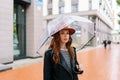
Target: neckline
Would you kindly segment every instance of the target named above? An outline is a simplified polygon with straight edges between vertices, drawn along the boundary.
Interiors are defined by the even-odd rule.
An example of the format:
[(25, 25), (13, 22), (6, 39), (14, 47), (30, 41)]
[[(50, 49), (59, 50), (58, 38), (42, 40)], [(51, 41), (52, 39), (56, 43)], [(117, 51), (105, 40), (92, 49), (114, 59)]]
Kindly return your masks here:
[(59, 49), (63, 51), (68, 51), (68, 49), (61, 49), (63, 48)]

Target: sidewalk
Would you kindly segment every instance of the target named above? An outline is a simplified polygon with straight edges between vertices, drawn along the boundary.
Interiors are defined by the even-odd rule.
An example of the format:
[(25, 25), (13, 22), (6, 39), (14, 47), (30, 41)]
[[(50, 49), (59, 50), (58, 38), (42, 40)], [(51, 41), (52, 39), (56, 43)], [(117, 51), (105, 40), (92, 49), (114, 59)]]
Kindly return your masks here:
[(7, 65), (11, 65), (13, 69), (15, 69), (23, 67), (28, 66), (32, 64), (39, 63), (42, 61), (43, 61), (43, 57), (39, 58), (33, 59), (32, 58), (28, 58), (14, 61), (13, 63)]
[[(81, 51), (80, 54), (78, 52), (77, 56), (79, 63), (83, 65), (84, 74), (78, 76), (80, 80), (120, 80), (120, 71), (119, 73), (120, 69), (120, 45), (112, 45), (111, 49), (107, 48), (106, 50), (102, 47), (93, 48), (89, 49), (91, 48), (86, 48), (86, 50)], [(29, 62), (33, 64), (31, 65), (32, 64), (27, 64), (27, 65), (23, 67), (23, 66), (18, 67), (20, 68), (15, 68), (14, 70), (10, 70), (3, 72), (0, 73), (0, 80), (43, 80), (43, 59), (42, 57), (40, 61), (39, 58), (35, 60), (35, 62), (28, 59), (24, 61), (27, 63)], [(19, 62), (15, 62), (16, 64)], [(21, 62), (22, 64), (22, 61)]]
[[(14, 61), (13, 63), (7, 65), (12, 66), (13, 69), (24, 67), (35, 63), (38, 63), (44, 60), (42, 59), (45, 57), (39, 57), (41, 58), (31, 59), (33, 58), (28, 58)], [(79, 51), (78, 52), (78, 53), (83, 52), (94, 49), (94, 48), (98, 48), (102, 46), (100, 45), (101, 46), (93, 47), (87, 47)]]

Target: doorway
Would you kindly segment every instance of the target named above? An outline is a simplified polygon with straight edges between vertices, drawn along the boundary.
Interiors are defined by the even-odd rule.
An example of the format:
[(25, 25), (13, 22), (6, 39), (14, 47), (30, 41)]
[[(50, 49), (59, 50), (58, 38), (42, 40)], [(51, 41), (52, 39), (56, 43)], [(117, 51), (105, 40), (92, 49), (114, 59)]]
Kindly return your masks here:
[(14, 17), (14, 26), (13, 30), (14, 28), (13, 33), (13, 40), (14, 44), (13, 42), (14, 50), (14, 60), (19, 59), (25, 58), (26, 56), (26, 6), (22, 4), (14, 3), (14, 14), (13, 19)]

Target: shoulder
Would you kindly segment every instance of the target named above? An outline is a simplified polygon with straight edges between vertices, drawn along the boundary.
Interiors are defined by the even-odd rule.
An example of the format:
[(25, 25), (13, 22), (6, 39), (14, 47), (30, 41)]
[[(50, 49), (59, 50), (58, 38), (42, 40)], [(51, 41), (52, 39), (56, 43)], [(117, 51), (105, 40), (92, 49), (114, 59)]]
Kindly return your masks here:
[(74, 47), (72, 47), (74, 54), (76, 54), (76, 48)]
[(49, 50), (48, 48), (45, 52), (45, 53), (52, 52), (53, 49), (51, 47)]
[(74, 47), (72, 47), (73, 51), (77, 52), (76, 51), (76, 48)]
[(45, 51), (44, 58), (44, 63), (47, 64), (51, 63), (52, 59), (53, 50), (51, 49), (49, 49)]
[(72, 46), (73, 50), (77, 50), (75, 49), (77, 48), (73, 47)]
[(45, 56), (51, 56), (53, 53), (53, 49), (51, 48), (45, 51)]

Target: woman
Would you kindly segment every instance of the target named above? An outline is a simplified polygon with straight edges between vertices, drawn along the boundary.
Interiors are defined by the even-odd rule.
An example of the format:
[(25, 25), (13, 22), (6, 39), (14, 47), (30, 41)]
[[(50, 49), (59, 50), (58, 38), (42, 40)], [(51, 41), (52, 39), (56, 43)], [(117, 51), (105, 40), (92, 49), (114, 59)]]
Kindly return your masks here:
[(51, 41), (51, 43), (48, 50), (45, 52), (44, 61), (44, 80), (78, 80), (77, 73), (82, 73), (81, 71), (75, 71), (75, 68), (77, 68), (77, 70), (79, 70), (79, 66), (76, 58), (76, 52), (75, 48), (71, 47), (72, 40), (71, 35), (75, 33), (75, 29), (69, 27), (65, 27), (65, 28), (61, 30), (53, 35), (52, 34), (53, 38)]

